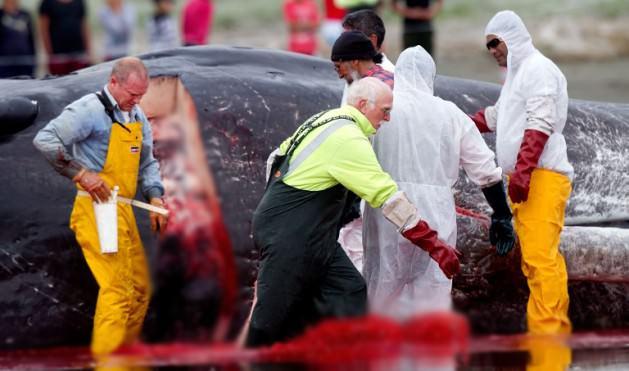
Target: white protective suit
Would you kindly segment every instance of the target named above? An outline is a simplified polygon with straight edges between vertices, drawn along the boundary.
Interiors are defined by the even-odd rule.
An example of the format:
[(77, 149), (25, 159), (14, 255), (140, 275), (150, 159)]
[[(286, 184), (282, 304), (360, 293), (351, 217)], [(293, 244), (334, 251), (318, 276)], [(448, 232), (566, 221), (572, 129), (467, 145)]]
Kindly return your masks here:
[[(362, 218), (357, 218), (341, 229), (339, 236), (339, 242), (342, 247), (358, 271), (362, 273), (363, 267), (363, 261), (364, 255), (363, 251), (362, 232), (363, 221)], [(383, 59), (380, 65), (383, 69), (390, 72), (394, 72), (395, 68), (394, 64), (383, 53)], [(349, 86), (346, 81), (342, 97), (341, 106), (348, 104), (347, 103), (347, 92)], [(364, 201), (361, 201), (361, 213), (365, 207)]]
[(562, 132), (566, 123), (568, 104), (567, 84), (564, 76), (557, 66), (534, 47), (529, 33), (519, 16), (511, 11), (503, 11), (496, 14), (486, 27), (485, 35), (495, 35), (506, 43), (508, 51), (507, 60), (507, 76), (496, 105), (485, 109), (485, 115), (488, 127), (496, 133), (496, 153), (499, 165), (509, 176), (514, 170), (525, 129), (534, 129), (550, 135), (539, 161), (539, 166), (565, 175), (572, 179), (573, 169), (567, 159), (566, 142)]
[[(421, 47), (417, 46), (405, 50), (400, 56), (396, 65), (393, 108), (390, 122), (384, 125), (375, 136), (373, 146), (382, 168), (389, 173), (412, 203), (417, 207), (420, 217), (438, 232), (439, 238), (452, 246), (456, 244), (456, 213), (452, 188), (457, 180), (461, 164), (471, 180), (482, 187), (492, 185), (501, 180), (502, 170), (495, 165), (494, 154), (487, 146), (471, 119), (454, 104), (433, 96), (433, 85), (436, 72), (434, 62), (429, 54)], [(451, 306), (451, 283), (428, 253), (408, 241), (397, 232), (394, 226), (383, 217), (381, 211), (367, 207), (363, 217), (363, 238), (365, 254), (365, 263), (363, 271), (367, 284), (371, 310), (378, 313), (402, 319), (421, 312), (437, 310), (448, 310)]]

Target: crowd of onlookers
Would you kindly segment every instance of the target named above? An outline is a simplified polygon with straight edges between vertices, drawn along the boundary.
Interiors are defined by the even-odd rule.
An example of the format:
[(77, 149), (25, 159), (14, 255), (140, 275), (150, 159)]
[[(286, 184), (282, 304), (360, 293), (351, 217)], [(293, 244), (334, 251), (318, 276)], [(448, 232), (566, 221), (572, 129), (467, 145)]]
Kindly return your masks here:
[[(41, 0), (38, 5), (36, 22), (31, 14), (21, 7), (20, 0), (3, 0), (0, 12), (0, 77), (27, 76), (35, 77), (37, 67), (37, 38), (41, 39), (44, 67), (41, 72), (56, 75), (63, 75), (95, 63), (86, 0)], [(96, 52), (106, 61), (130, 55), (134, 31), (144, 28), (148, 43), (145, 50), (158, 51), (184, 45), (203, 45), (208, 43), (214, 12), (213, 0), (185, 0), (180, 16), (175, 14), (175, 0), (153, 0), (153, 13), (141, 26), (132, 2), (121, 0), (104, 0), (97, 11), (96, 16), (103, 33)], [(329, 48), (343, 30), (341, 22), (345, 14), (364, 9), (375, 9), (382, 5), (383, 0), (283, 0), (283, 14), (287, 29), (286, 49), (294, 52), (316, 55), (319, 48), (319, 33)], [(418, 29), (426, 40), (432, 41), (432, 27), (429, 21), (435, 14), (426, 12), (439, 7), (430, 6), (431, 2), (439, 4), (444, 0), (390, 0), (391, 9), (404, 18), (405, 39), (408, 33), (407, 23)], [(424, 43), (420, 43), (430, 52), (432, 48)]]
[[(25, 76), (35, 76), (37, 63), (36, 35), (40, 37), (46, 62), (46, 72), (55, 75), (62, 75), (87, 66), (94, 62), (92, 53), (91, 32), (88, 21), (87, 0), (40, 0), (36, 23), (30, 13), (22, 8), (19, 0), (4, 0), (0, 12), (0, 77)], [(135, 10), (132, 4), (123, 0), (105, 0), (97, 12), (98, 21), (103, 31), (103, 42), (99, 47), (105, 61), (129, 55), (134, 30), (145, 26), (149, 51), (156, 51), (184, 45), (202, 45), (207, 43), (211, 27), (213, 8), (212, 0), (186, 0), (179, 20), (174, 14), (175, 0), (153, 0), (154, 11), (144, 25), (139, 25)]]

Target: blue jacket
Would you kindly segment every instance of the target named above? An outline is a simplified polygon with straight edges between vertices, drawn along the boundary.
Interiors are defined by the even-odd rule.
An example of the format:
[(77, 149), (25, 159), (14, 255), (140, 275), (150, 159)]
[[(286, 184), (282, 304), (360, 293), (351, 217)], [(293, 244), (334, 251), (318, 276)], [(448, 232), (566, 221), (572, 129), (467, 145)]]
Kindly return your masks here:
[[(33, 142), (36, 148), (40, 151), (59, 173), (70, 178), (74, 177), (80, 169), (68, 165), (73, 161), (92, 171), (98, 172), (102, 171), (107, 155), (112, 123), (103, 106), (95, 94), (88, 94), (68, 105), (59, 116), (54, 119), (38, 132)], [(114, 106), (114, 117), (121, 122), (142, 122), (143, 141), (140, 159), (139, 176), (139, 186), (145, 198), (149, 200), (155, 197), (161, 197), (165, 192), (161, 181), (158, 162), (153, 156), (153, 141), (150, 123), (138, 105), (134, 106), (129, 115), (129, 120), (125, 120), (123, 113), (105, 86), (105, 93)], [(65, 147), (71, 147), (71, 155)]]

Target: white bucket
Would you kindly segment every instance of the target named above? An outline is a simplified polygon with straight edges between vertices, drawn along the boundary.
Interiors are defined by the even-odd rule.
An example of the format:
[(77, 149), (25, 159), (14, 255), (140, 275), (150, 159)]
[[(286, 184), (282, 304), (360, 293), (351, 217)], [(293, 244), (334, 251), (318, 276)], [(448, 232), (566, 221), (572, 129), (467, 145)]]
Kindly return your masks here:
[(101, 253), (116, 253), (118, 250), (118, 236), (117, 213), (117, 200), (118, 186), (115, 186), (112, 191), (110, 198), (106, 202), (98, 203), (93, 200), (93, 205), (97, 228)]

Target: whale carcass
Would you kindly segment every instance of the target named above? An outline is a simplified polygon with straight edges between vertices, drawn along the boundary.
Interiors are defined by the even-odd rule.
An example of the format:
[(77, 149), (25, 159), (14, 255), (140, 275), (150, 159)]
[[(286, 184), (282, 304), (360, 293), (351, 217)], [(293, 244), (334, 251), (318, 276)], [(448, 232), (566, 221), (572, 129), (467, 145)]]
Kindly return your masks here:
[[(155, 135), (155, 153), (162, 166), (172, 218), (167, 235), (160, 239), (150, 234), (145, 212), (136, 212), (154, 278), (154, 296), (145, 325), (144, 336), (149, 341), (234, 338), (249, 310), (258, 258), (251, 239), (251, 215), (264, 189), (264, 163), (268, 154), (304, 120), (316, 112), (339, 105), (342, 86), (328, 61), (279, 51), (219, 46), (187, 48), (142, 55), (151, 75), (151, 88), (141, 103), (151, 121)], [(0, 197), (0, 348), (86, 344), (89, 340), (97, 288), (67, 225), (75, 192), (71, 182), (56, 174), (31, 144), (35, 134), (67, 104), (85, 94), (97, 91), (105, 84), (112, 65), (108, 62), (68, 76), (38, 80), (0, 80), (0, 115), (12, 118), (0, 120), (0, 177), (4, 189)], [(565, 131), (570, 157), (576, 171), (573, 193), (567, 211), (568, 224), (561, 238), (570, 276), (571, 317), (577, 330), (621, 327), (629, 325), (629, 216), (629, 168), (627, 143), (629, 138), (629, 105), (572, 101)], [(462, 176), (454, 191), (459, 209), (459, 247), (464, 253), (462, 274), (454, 280), (454, 304), (469, 316), (475, 332), (517, 332), (523, 330), (527, 288), (519, 269), (518, 249), (506, 258), (496, 257), (486, 238), (488, 207), (478, 189)], [(468, 113), (495, 101), (500, 90), (497, 85), (438, 76), (435, 94), (454, 102)]]

